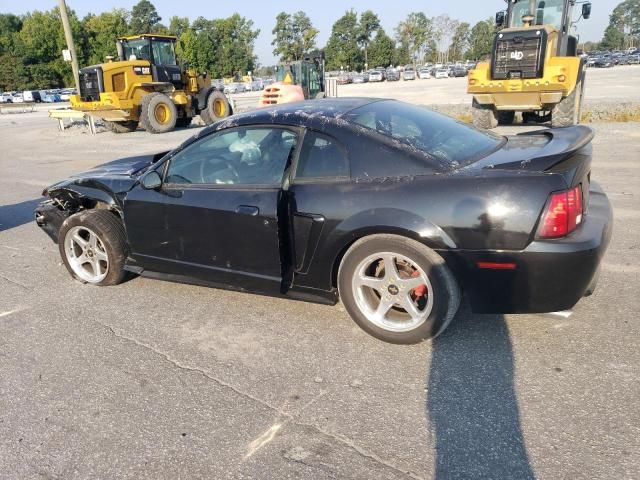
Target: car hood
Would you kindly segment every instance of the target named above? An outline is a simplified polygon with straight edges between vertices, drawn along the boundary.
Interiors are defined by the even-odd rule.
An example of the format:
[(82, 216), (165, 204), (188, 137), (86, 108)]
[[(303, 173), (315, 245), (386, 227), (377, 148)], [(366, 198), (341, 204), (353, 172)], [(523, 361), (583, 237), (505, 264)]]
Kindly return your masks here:
[(155, 163), (169, 152), (160, 152), (160, 153), (129, 157), (118, 159), (95, 167), (87, 171), (75, 174), (70, 178), (89, 178), (117, 176), (135, 176), (151, 165)]
[(86, 195), (88, 190), (98, 190), (112, 194), (123, 194), (129, 191), (136, 183), (140, 175), (144, 172), (146, 168), (163, 158), (168, 152), (159, 153), (123, 158), (100, 165), (86, 171), (71, 176), (46, 188), (43, 192), (43, 196), (51, 196), (62, 190), (72, 191), (80, 195)]

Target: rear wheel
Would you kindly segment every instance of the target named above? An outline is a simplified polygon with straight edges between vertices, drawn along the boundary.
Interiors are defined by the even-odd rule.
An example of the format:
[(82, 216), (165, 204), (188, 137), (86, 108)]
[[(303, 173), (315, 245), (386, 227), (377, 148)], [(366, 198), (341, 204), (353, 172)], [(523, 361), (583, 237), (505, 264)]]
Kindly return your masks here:
[(514, 123), (515, 117), (515, 111), (502, 111), (498, 110), (497, 113), (498, 124), (501, 125), (511, 125)]
[(100, 286), (116, 285), (126, 279), (127, 272), (123, 269), (128, 252), (125, 230), (122, 221), (112, 212), (105, 210), (85, 210), (66, 219), (59, 230), (59, 248), (62, 259), (70, 274), (80, 282)]
[(137, 130), (138, 126), (138, 121), (113, 122), (109, 121), (104, 121), (106, 127), (110, 130), (115, 133), (129, 133)]
[(551, 122), (552, 127), (563, 127), (575, 125), (580, 123), (580, 119), (582, 98), (582, 82), (579, 82), (568, 96), (562, 99), (559, 103), (555, 105), (552, 111)]
[(403, 344), (417, 343), (436, 336), (444, 330), (453, 318), (459, 306), (460, 294), (457, 284), (442, 258), (428, 247), (404, 237), (393, 235), (374, 235), (357, 241), (346, 253), (340, 265), (338, 276), (338, 285), (340, 297), (349, 314), (362, 329), (376, 338), (392, 343)]
[(480, 104), (474, 99), (472, 103), (473, 124), (478, 128), (485, 129), (492, 129), (498, 126), (498, 120), (496, 111), (493, 105), (486, 105)]
[(162, 93), (154, 92), (144, 96), (141, 103), (140, 122), (141, 126), (149, 133), (165, 133), (174, 129), (176, 125), (177, 115), (177, 109), (170, 97)]
[(205, 108), (200, 113), (200, 114), (202, 120), (207, 126), (217, 121), (227, 117), (231, 114), (231, 109), (227, 98), (221, 91), (215, 90), (208, 95)]

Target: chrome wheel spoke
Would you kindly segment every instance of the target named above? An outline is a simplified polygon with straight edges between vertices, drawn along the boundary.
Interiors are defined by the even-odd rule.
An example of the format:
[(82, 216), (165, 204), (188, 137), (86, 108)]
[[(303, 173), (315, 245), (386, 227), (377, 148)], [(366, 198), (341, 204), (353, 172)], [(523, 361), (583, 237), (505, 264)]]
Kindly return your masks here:
[(83, 248), (87, 246), (88, 242), (77, 233), (72, 236), (72, 240), (81, 248)]
[(395, 257), (391, 254), (385, 254), (381, 257), (384, 263), (385, 275), (385, 280), (389, 281), (393, 281), (399, 278), (399, 274), (397, 269)]
[(106, 253), (102, 251), (98, 250), (95, 253), (96, 258), (101, 261), (108, 262), (108, 257)]
[(398, 282), (400, 286), (402, 286), (405, 290), (409, 291), (426, 284), (425, 280), (420, 275), (416, 277), (412, 277), (400, 279)]
[(358, 278), (358, 282), (360, 286), (368, 287), (377, 291), (381, 292), (384, 286), (384, 280), (380, 278), (367, 276), (361, 274)]
[(91, 261), (90, 260), (83, 252), (83, 254), (77, 257), (71, 257), (70, 260), (80, 267), (86, 263)]
[(98, 239), (96, 235), (92, 232), (91, 231), (89, 238), (89, 245), (94, 248), (96, 248), (97, 247)]
[(380, 321), (385, 321), (387, 314), (394, 304), (394, 300), (388, 297), (384, 296), (380, 298), (380, 301), (374, 315)]
[(422, 316), (423, 312), (419, 310), (417, 306), (414, 303), (409, 294), (405, 294), (400, 296), (400, 300), (399, 302), (401, 307), (410, 315), (413, 320), (418, 320)]

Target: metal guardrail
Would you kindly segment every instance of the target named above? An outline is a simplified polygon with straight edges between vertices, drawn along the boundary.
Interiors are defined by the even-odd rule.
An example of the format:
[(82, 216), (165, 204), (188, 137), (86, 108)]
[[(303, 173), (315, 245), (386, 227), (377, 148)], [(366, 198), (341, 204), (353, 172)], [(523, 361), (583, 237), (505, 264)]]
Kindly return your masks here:
[(58, 120), (59, 131), (64, 131), (66, 127), (64, 120), (66, 119), (75, 120), (81, 120), (87, 123), (87, 124), (92, 135), (97, 134), (94, 117), (88, 113), (67, 108), (68, 109), (54, 109), (49, 111), (49, 117)]
[(35, 110), (36, 102), (15, 102), (17, 103), (9, 102), (6, 103), (0, 103), (0, 114), (6, 114), (13, 110), (11, 113), (29, 113)]

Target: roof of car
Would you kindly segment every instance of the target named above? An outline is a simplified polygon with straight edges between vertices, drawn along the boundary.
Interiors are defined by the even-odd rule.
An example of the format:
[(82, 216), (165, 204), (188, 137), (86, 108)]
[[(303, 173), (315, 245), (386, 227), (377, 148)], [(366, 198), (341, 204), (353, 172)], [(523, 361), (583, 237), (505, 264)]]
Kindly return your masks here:
[(281, 123), (291, 125), (307, 125), (311, 119), (337, 119), (351, 110), (373, 103), (385, 100), (377, 98), (342, 97), (340, 98), (330, 98), (290, 103), (261, 108), (232, 116), (216, 124), (215, 130), (228, 127), (230, 123), (240, 125), (255, 123)]

